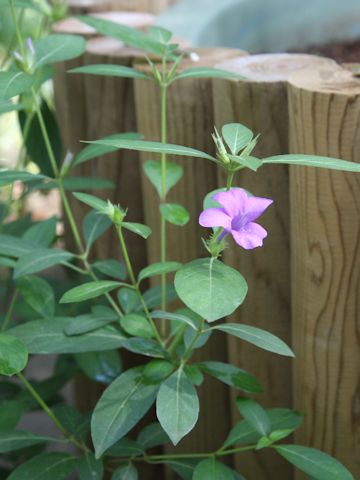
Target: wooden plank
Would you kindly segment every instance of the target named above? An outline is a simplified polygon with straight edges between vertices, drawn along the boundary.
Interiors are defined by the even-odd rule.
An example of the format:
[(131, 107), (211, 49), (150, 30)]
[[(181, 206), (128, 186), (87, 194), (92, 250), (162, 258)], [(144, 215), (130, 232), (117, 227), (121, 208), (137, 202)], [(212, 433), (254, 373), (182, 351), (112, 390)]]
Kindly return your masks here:
[[(290, 282), (289, 207), (289, 184), (287, 167), (266, 165), (256, 173), (246, 169), (239, 173), (234, 185), (242, 187), (259, 196), (273, 199), (274, 203), (259, 222), (269, 231), (263, 247), (250, 251), (243, 250), (234, 243), (224, 252), (224, 260), (244, 274), (249, 286), (249, 293), (244, 303), (229, 320), (233, 322), (247, 323), (272, 332), (290, 344), (291, 340)], [(260, 157), (288, 153), (287, 77), (293, 72), (305, 66), (332, 63), (329, 59), (306, 55), (265, 54), (228, 60), (216, 67), (232, 71), (246, 78), (246, 80), (214, 80), (214, 97), (215, 121), (219, 131), (225, 123), (240, 122), (261, 135), (253, 155)], [(251, 372), (260, 380), (265, 392), (258, 399), (265, 407), (292, 407), (291, 375), (292, 367), (290, 359), (263, 351), (229, 336), (228, 341), (230, 362)], [(292, 475), (292, 468), (270, 451), (236, 456), (236, 465), (243, 476), (260, 480), (280, 479), (289, 480)], [(219, 186), (227, 185), (224, 173), (220, 171)], [(238, 418), (237, 410), (233, 408), (234, 420)]]
[[(303, 429), (296, 436), (296, 442), (320, 448), (337, 457), (351, 470), (355, 478), (360, 478), (360, 363), (359, 330), (360, 307), (359, 300), (360, 242), (360, 178), (358, 174), (329, 171), (302, 167), (291, 167), (292, 265), (293, 317), (293, 343), (297, 359), (294, 365), (294, 390), (295, 406), (306, 413)], [(335, 67), (309, 70), (291, 76), (289, 87), (291, 146), (291, 152), (332, 156), (356, 162), (360, 162), (360, 80), (352, 76), (351, 72)]]

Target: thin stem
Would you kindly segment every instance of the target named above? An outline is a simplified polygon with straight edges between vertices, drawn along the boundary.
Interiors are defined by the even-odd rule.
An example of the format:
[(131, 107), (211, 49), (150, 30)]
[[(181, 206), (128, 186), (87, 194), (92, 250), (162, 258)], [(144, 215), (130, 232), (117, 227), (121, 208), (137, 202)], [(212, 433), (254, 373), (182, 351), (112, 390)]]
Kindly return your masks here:
[[(161, 141), (164, 145), (167, 141), (167, 85), (165, 82), (161, 87)], [(160, 222), (160, 262), (166, 262), (166, 244), (167, 240), (166, 231), (166, 219), (161, 215)], [(167, 164), (167, 157), (165, 153), (161, 153), (161, 203), (166, 203), (166, 186)], [(161, 308), (164, 312), (166, 309), (166, 275), (164, 272), (161, 276)], [(161, 330), (164, 337), (166, 330), (166, 325), (163, 320), (161, 324)], [(165, 81), (166, 69), (166, 62), (164, 57), (163, 62), (163, 78)]]
[(231, 171), (228, 171), (227, 181), (226, 188), (228, 191), (231, 188), (234, 177), (235, 172), (230, 170)]
[(11, 320), (16, 302), (19, 294), (19, 290), (16, 288), (14, 292), (10, 303), (4, 320), (1, 326), (1, 332), (2, 332), (6, 331), (8, 327)]
[(21, 382), (36, 401), (40, 405), (43, 410), (51, 419), (58, 428), (64, 435), (68, 440), (68, 441), (72, 443), (78, 447), (83, 451), (88, 452), (89, 450), (84, 444), (80, 442), (69, 433), (54, 413), (37, 392), (30, 383), (24, 376), (22, 373), (18, 373), (17, 376)]
[(135, 277), (131, 262), (129, 257), (125, 240), (123, 235), (121, 226), (117, 226), (117, 231), (121, 249), (123, 257), (130, 279), (131, 283), (138, 295), (145, 313), (154, 333), (157, 340), (162, 347), (165, 346), (162, 339), (151, 316), (138, 284)]
[(14, 24), (17, 41), (21, 55), (25, 58), (25, 50), (19, 26), (19, 22), (17, 20), (14, 5), (13, 0), (9, 0), (9, 3), (10, 11), (13, 23)]

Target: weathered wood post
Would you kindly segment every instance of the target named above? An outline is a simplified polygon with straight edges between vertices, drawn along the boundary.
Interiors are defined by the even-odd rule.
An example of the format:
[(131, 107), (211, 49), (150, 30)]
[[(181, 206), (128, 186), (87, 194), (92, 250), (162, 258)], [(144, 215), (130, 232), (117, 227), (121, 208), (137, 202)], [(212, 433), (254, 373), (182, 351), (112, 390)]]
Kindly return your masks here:
[[(210, 79), (185, 79), (177, 81), (169, 88), (167, 106), (168, 142), (193, 147), (214, 154), (214, 146), (211, 136), (214, 127), (213, 104), (211, 83)], [(167, 226), (167, 233), (169, 250), (168, 259), (186, 262), (205, 255), (201, 239), (202, 232), (198, 224), (198, 216), (202, 209), (204, 195), (217, 187), (217, 172), (213, 165), (205, 160), (176, 157), (169, 157), (170, 160), (181, 165), (185, 171), (182, 181), (169, 192), (168, 201), (182, 204), (190, 211), (191, 221), (185, 227)], [(219, 382), (209, 380), (199, 389), (201, 406), (200, 420), (194, 431), (182, 441), (178, 448), (184, 451), (210, 451), (216, 449), (227, 434), (230, 424), (228, 404), (228, 388), (223, 388)], [(135, 79), (135, 92), (138, 127), (148, 140), (160, 140), (160, 98), (158, 87), (151, 82)], [(144, 205), (146, 222), (151, 226), (155, 233), (147, 240), (149, 262), (159, 261), (160, 256), (158, 231), (160, 219), (157, 194), (147, 178), (143, 177), (143, 193), (146, 200)], [(184, 60), (181, 68), (188, 68), (192, 66), (212, 66), (223, 59), (238, 56), (242, 53), (237, 50), (227, 49), (201, 49), (196, 51), (200, 57), (200, 62), (194, 63), (189, 59)], [(210, 342), (201, 349), (201, 359), (227, 360), (227, 352), (225, 339), (218, 336), (215, 342)], [(141, 156), (145, 160), (157, 157), (146, 155)]]
[[(359, 341), (360, 315), (359, 290), (360, 254), (360, 178), (358, 174), (323, 170), (303, 167), (291, 167), (291, 237), (293, 332), (293, 345), (297, 358), (294, 364), (294, 394), (295, 406), (306, 413), (304, 425), (296, 436), (296, 441), (322, 449), (335, 456), (350, 469), (355, 478), (360, 478), (360, 355)], [(352, 76), (350, 72), (340, 67), (325, 67), (299, 72), (290, 77), (289, 92), (291, 152), (324, 155), (360, 162), (360, 80)]]
[[(259, 222), (267, 229), (268, 235), (262, 248), (250, 251), (243, 250), (235, 245), (225, 251), (225, 260), (239, 270), (245, 277), (249, 286), (247, 299), (229, 321), (247, 323), (272, 332), (291, 344), (289, 198), (288, 167), (267, 165), (255, 172), (246, 169), (238, 174), (236, 185), (241, 186), (256, 195), (274, 199), (274, 203)], [(214, 96), (215, 122), (220, 132), (222, 124), (237, 122), (244, 124), (256, 134), (261, 133), (254, 155), (260, 157), (288, 153), (287, 78), (293, 72), (307, 66), (334, 63), (327, 59), (310, 55), (282, 54), (265, 54), (227, 60), (216, 67), (236, 72), (246, 80), (214, 80)], [(235, 364), (253, 373), (260, 381), (264, 388), (264, 394), (258, 397), (259, 401), (267, 407), (292, 407), (292, 390), (291, 385), (292, 363), (290, 359), (263, 351), (229, 336), (228, 341), (230, 360)], [(239, 455), (237, 459), (238, 469), (245, 475), (258, 480), (279, 479), (290, 480), (293, 469), (271, 452), (265, 451), (258, 454)], [(218, 186), (224, 186), (227, 182), (221, 172)], [(234, 409), (234, 419), (239, 417)]]

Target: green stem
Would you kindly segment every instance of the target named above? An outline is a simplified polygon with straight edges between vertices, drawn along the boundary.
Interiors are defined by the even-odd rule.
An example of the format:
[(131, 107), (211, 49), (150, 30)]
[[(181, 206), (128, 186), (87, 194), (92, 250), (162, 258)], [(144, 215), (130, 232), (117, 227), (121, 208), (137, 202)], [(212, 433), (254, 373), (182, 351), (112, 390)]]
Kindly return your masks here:
[(229, 172), (228, 170), (227, 182), (226, 189), (229, 190), (231, 188), (234, 177), (235, 172), (230, 170)]
[(117, 226), (117, 231), (121, 249), (123, 257), (130, 279), (131, 283), (138, 295), (145, 313), (154, 333), (157, 340), (162, 347), (165, 346), (162, 339), (151, 316), (138, 284), (136, 280), (130, 259), (128, 253), (125, 240), (123, 235), (121, 226)]
[[(165, 83), (161, 85), (161, 141), (164, 145), (167, 141), (167, 84)], [(160, 220), (160, 262), (166, 262), (166, 219), (161, 215)], [(167, 157), (165, 153), (161, 153), (161, 203), (166, 203), (166, 186), (167, 164)], [(164, 272), (161, 276), (161, 308), (164, 312), (166, 309), (166, 275)], [(166, 330), (166, 325), (164, 320), (161, 324), (161, 330), (164, 337)], [(163, 58), (163, 78), (165, 81), (166, 69), (166, 63)]]
[(15, 305), (19, 294), (19, 290), (16, 288), (14, 292), (10, 303), (4, 320), (1, 326), (1, 332), (2, 332), (6, 331), (11, 320)]
[(17, 39), (18, 46), (19, 46), (20, 53), (24, 59), (26, 54), (19, 26), (19, 22), (17, 20), (14, 5), (13, 0), (9, 0), (10, 13), (11, 15), (14, 26)]
[(43, 410), (51, 419), (58, 428), (64, 435), (68, 440), (68, 441), (72, 443), (78, 447), (83, 451), (88, 452), (89, 450), (84, 444), (80, 442), (69, 433), (54, 413), (37, 392), (24, 376), (22, 373), (18, 373), (17, 376), (21, 382), (31, 395), (37, 402)]

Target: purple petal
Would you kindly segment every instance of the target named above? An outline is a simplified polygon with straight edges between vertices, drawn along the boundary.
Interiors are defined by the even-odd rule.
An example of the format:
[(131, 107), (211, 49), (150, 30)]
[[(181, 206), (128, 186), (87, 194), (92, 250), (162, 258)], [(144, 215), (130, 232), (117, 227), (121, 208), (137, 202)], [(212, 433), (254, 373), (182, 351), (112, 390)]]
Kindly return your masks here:
[(255, 197), (248, 197), (247, 202), (247, 206), (246, 215), (249, 222), (251, 222), (255, 220), (260, 216), (261, 216), (266, 209), (273, 203), (273, 200), (265, 198), (257, 197), (253, 196)]
[(231, 229), (231, 219), (225, 212), (222, 208), (208, 208), (202, 212), (199, 218), (199, 224), (204, 227), (223, 227), (227, 229)]
[(255, 223), (249, 223), (240, 231), (232, 230), (231, 233), (236, 243), (243, 247), (245, 249), (252, 249), (263, 245), (263, 239), (267, 236), (267, 232), (264, 228), (259, 225)]
[(35, 50), (33, 44), (32, 39), (33, 38), (29, 37), (27, 39), (27, 46), (29, 51), (30, 51), (32, 55), (35, 55)]
[(234, 188), (227, 191), (217, 193), (211, 198), (223, 206), (226, 213), (232, 217), (236, 216), (239, 213), (245, 212), (247, 204), (247, 196), (246, 192), (242, 189)]

